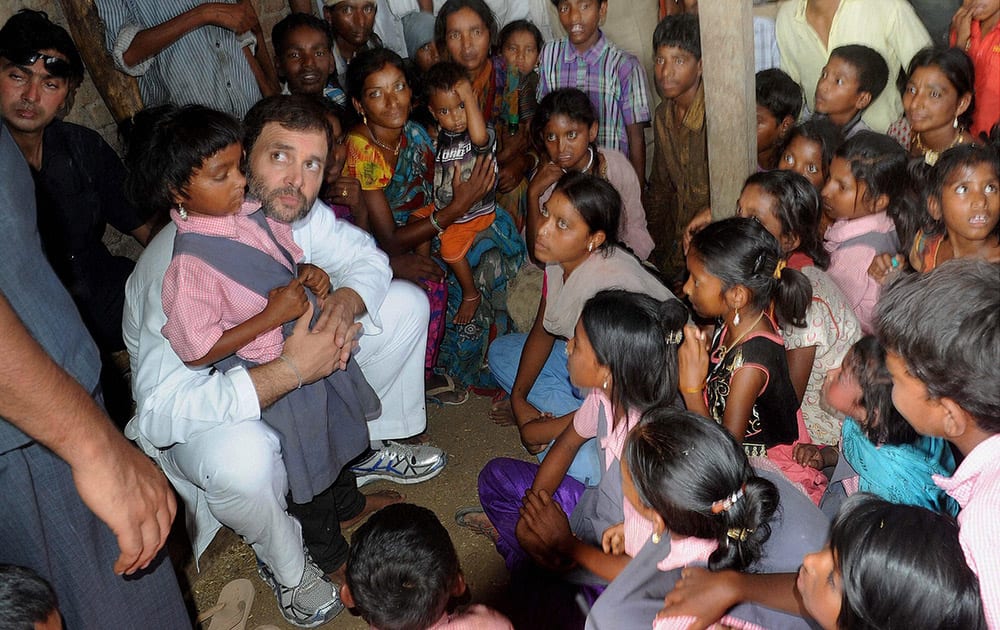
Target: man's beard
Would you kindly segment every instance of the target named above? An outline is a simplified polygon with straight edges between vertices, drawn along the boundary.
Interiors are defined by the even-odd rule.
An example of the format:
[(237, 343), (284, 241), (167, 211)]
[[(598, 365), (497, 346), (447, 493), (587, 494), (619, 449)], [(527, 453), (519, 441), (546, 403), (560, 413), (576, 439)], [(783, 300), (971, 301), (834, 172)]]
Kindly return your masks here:
[[(309, 212), (312, 205), (302, 193), (300, 189), (293, 186), (289, 186), (269, 191), (265, 189), (265, 183), (248, 174), (249, 186), (248, 193), (250, 197), (260, 202), (265, 215), (270, 218), (285, 223), (293, 223), (305, 217)], [(280, 196), (297, 196), (300, 201), (298, 208), (289, 208), (277, 201)]]

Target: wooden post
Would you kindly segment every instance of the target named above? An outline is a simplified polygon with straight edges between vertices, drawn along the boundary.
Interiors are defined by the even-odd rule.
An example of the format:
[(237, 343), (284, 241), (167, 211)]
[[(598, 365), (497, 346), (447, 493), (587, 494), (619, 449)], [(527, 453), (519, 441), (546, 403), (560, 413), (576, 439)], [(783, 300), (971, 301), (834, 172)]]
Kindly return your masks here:
[(702, 58), (708, 129), (708, 147), (713, 220), (732, 216), (745, 178), (756, 170), (756, 105), (754, 79), (755, 71), (752, 14), (751, 0), (700, 0), (698, 7), (701, 30)]
[(118, 70), (105, 46), (104, 27), (93, 0), (60, 0), (72, 37), (78, 48), (92, 80), (116, 122), (120, 123), (142, 108), (142, 103), (136, 80)]

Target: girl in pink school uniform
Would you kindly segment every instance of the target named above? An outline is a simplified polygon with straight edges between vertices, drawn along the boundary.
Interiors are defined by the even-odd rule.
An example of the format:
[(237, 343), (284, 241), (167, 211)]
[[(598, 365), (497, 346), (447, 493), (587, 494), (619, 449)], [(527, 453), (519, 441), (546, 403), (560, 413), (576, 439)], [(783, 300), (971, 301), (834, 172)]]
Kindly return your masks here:
[[(193, 368), (211, 365), (223, 370), (239, 365), (249, 367), (280, 359), (298, 376), (298, 368), (282, 355), (285, 333), (308, 322), (302, 317), (311, 310), (316, 317), (331, 285), (328, 274), (317, 266), (299, 263), (303, 251), (293, 242), (291, 225), (266, 217), (259, 202), (245, 198), (241, 123), (229, 115), (198, 105), (165, 105), (137, 113), (129, 150), (131, 170), (128, 183), (135, 198), (144, 198), (155, 211), (169, 209), (177, 228), (173, 256), (163, 280), (162, 299), (167, 321), (162, 330), (178, 357)], [(381, 404), (354, 360), (349, 360), (327, 378), (300, 386), (262, 412), (262, 419), (277, 433), (288, 478), (288, 490), (294, 504), (306, 504), (338, 480), (345, 466), (368, 446), (367, 421), (379, 415)]]
[(860, 132), (838, 148), (830, 165), (830, 178), (821, 192), (823, 212), (834, 222), (825, 232), (826, 248), (830, 255), (830, 265), (827, 272), (845, 295), (858, 318), (865, 333), (872, 332), (872, 315), (880, 290), (879, 283), (869, 276), (868, 268), (874, 258), (882, 254), (894, 255), (906, 249), (915, 232), (915, 213), (908, 198), (910, 183), (907, 173), (907, 158), (905, 150), (888, 136), (871, 132)]
[[(569, 376), (575, 386), (590, 391), (570, 425), (563, 430), (540, 466), (504, 457), (490, 461), (478, 477), (481, 504), (498, 531), (497, 547), (511, 570), (525, 567), (527, 559), (551, 558), (549, 564), (578, 565), (605, 581), (611, 581), (651, 534), (651, 524), (622, 499), (618, 462), (627, 435), (647, 409), (674, 403), (677, 398), (676, 353), (688, 315), (682, 303), (672, 299), (662, 302), (646, 295), (619, 290), (605, 290), (588, 300), (567, 346)], [(595, 436), (599, 445), (602, 473), (599, 485), (588, 488), (565, 473), (582, 445)], [(609, 555), (600, 548), (605, 529), (618, 524), (624, 555)], [(544, 513), (549, 512), (561, 526), (553, 528)]]

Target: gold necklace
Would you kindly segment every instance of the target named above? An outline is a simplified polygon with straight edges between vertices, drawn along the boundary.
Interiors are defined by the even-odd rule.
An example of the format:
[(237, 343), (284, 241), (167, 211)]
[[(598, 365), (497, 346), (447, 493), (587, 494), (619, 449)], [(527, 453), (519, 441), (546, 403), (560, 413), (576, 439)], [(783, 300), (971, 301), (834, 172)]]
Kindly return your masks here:
[(954, 147), (960, 143), (963, 133), (962, 129), (958, 129), (956, 134), (950, 145), (940, 152), (926, 147), (922, 144), (920, 133), (915, 133), (915, 139), (916, 147), (923, 155), (925, 163), (929, 166), (934, 166), (940, 157), (941, 154), (949, 149)]
[(720, 343), (718, 351), (719, 355), (719, 364), (721, 364), (728, 352), (739, 344), (747, 334), (755, 328), (764, 317), (764, 311), (761, 311), (757, 319), (732, 342), (728, 346)]
[(402, 139), (402, 131), (397, 140), (396, 147), (394, 148), (388, 146), (380, 141), (375, 134), (369, 125), (365, 124), (371, 136), (372, 140), (376, 145), (384, 150), (391, 152), (394, 155), (398, 155), (401, 147)]

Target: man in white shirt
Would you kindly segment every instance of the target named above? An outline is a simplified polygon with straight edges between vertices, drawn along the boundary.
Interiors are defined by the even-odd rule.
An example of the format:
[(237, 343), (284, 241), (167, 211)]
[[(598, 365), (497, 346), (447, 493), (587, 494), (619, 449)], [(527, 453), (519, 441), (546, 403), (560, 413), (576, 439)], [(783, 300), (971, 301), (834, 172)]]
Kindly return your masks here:
[(340, 478), (331, 487), (334, 496), (318, 495), (310, 504), (296, 505), (287, 502), (288, 485), (277, 433), (260, 420), (260, 411), (298, 386), (324, 377), (354, 357), (382, 402), (382, 415), (368, 424), (376, 448), (353, 467), (363, 481), (376, 477), (410, 484), (434, 477), (445, 466), (446, 456), (436, 447), (411, 447), (381, 440), (418, 435), (425, 427), (423, 367), (429, 313), (425, 294), (413, 284), (392, 280), (388, 261), (367, 233), (337, 219), (329, 208), (316, 200), (322, 180), (329, 139), (322, 107), (306, 96), (278, 96), (262, 100), (248, 113), (246, 145), (249, 182), (270, 218), (292, 224), (294, 240), (304, 251), (304, 260), (325, 269), (331, 275), (331, 292), (314, 327), (308, 330), (308, 312), (285, 342), (282, 359), (248, 369), (237, 367), (225, 372), (189, 369), (178, 358), (160, 331), (166, 321), (161, 302), (162, 277), (171, 259), (175, 226), (169, 224), (147, 247), (127, 285), (123, 333), (131, 357), (137, 414), (125, 431), (158, 461), (186, 504), (188, 531), (198, 558), (224, 523), (254, 547), (261, 576), (275, 591), (282, 614), (290, 623), (308, 627), (332, 618), (342, 609), (335, 586), (324, 574), (339, 579), (346, 556), (346, 542), (339, 533), (339, 523), (361, 518), (370, 510), (403, 498), (395, 493), (358, 498), (357, 488), (344, 488)]

